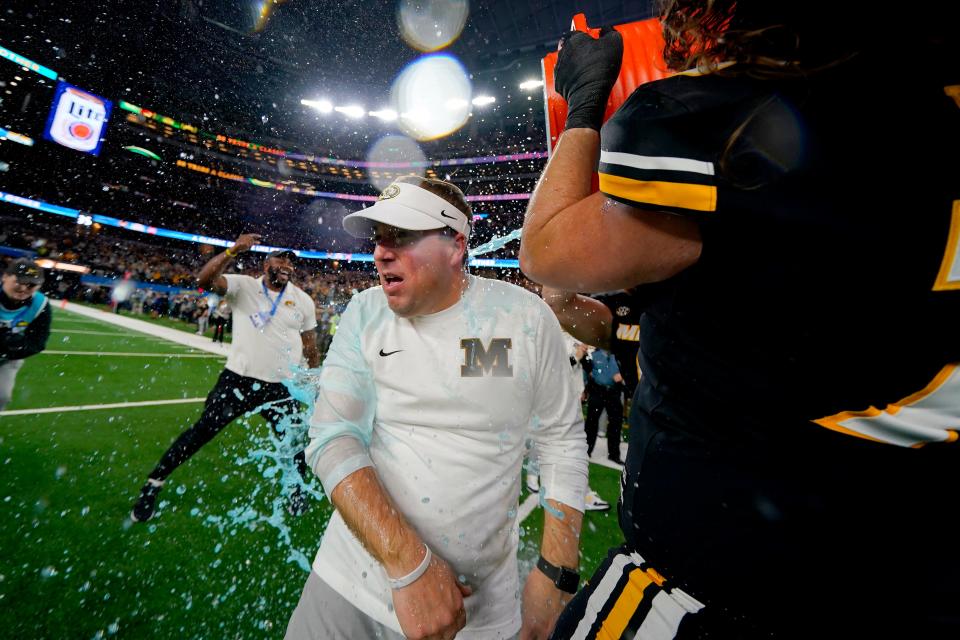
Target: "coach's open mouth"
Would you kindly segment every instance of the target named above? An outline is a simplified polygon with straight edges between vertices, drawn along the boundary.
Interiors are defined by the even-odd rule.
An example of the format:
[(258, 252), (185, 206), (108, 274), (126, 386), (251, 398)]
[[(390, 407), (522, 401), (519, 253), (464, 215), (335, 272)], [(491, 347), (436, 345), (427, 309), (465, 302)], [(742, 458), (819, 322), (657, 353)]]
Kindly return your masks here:
[(404, 280), (402, 277), (392, 273), (381, 274), (381, 284), (386, 292), (392, 292), (402, 284)]

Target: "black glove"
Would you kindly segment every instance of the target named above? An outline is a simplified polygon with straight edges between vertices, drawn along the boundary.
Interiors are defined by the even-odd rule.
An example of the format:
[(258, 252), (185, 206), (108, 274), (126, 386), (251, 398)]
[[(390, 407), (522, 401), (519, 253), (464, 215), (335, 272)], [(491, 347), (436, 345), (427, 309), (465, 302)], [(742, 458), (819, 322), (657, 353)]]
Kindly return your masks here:
[(554, 81), (556, 91), (567, 101), (568, 111), (565, 129), (585, 127), (600, 131), (608, 97), (620, 71), (623, 53), (623, 43), (621, 33), (609, 28), (603, 28), (598, 39), (582, 32), (571, 32), (561, 39)]
[(15, 334), (11, 332), (7, 332), (0, 340), (0, 344), (2, 344), (2, 351), (7, 356), (16, 357), (22, 350), (23, 352), (26, 342), (26, 337), (23, 333)]

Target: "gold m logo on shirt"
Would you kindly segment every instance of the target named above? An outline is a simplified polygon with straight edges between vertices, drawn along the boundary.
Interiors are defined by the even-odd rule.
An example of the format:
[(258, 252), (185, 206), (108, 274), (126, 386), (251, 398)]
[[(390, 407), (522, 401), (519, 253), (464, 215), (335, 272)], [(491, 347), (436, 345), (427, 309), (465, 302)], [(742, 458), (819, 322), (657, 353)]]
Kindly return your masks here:
[(513, 370), (509, 363), (509, 352), (512, 347), (512, 339), (506, 338), (495, 338), (490, 341), (489, 348), (484, 348), (483, 344), (479, 338), (466, 338), (461, 340), (461, 347), (464, 351), (464, 363), (461, 367), (461, 377), (481, 377), (485, 375), (491, 375), (495, 377), (513, 377)]
[(622, 324), (618, 326), (616, 333), (616, 338), (623, 341), (629, 341), (638, 342), (640, 339), (640, 325), (636, 324)]

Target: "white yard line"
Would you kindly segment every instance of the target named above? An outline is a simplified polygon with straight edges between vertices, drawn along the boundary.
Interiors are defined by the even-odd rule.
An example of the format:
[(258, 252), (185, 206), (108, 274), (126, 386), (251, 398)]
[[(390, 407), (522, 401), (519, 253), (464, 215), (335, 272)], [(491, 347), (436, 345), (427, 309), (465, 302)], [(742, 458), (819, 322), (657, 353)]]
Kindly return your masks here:
[[(594, 451), (594, 456), (589, 459), (590, 463), (620, 471), (623, 467), (616, 464), (607, 459), (606, 453), (607, 449), (604, 436), (600, 436)], [(620, 460), (626, 460), (627, 450), (628, 446), (626, 442), (621, 442), (620, 447)]]
[(72, 329), (51, 329), (51, 333), (64, 333), (73, 334), (96, 335), (104, 335), (120, 337), (141, 338), (151, 339), (149, 336), (138, 336), (119, 331), (96, 331)]
[(228, 354), (230, 346), (212, 342), (209, 338), (125, 316), (65, 301), (52, 300), (55, 315), (63, 318), (66, 314), (57, 312), (66, 311), (74, 316), (67, 316), (66, 320), (74, 319), (78, 316), (95, 320), (141, 333), (209, 353), (216, 354), (225, 358)]
[(138, 335), (128, 332), (120, 330), (114, 331), (95, 331), (72, 329), (51, 329), (51, 333), (71, 334), (92, 335), (99, 335), (117, 337), (134, 340), (146, 340), (157, 343), (163, 343), (179, 350), (188, 349), (192, 351), (197, 351), (193, 347), (189, 347), (175, 343), (171, 344), (170, 340), (147, 335)]
[(0, 417), (6, 416), (27, 415), (94, 410), (150, 406), (184, 404), (204, 402), (206, 398), (187, 398), (181, 399), (145, 401), (92, 405), (67, 406), (16, 410), (0, 411)]
[(226, 355), (209, 354), (205, 353), (201, 354), (189, 353), (150, 353), (128, 352), (110, 352), (88, 351), (73, 351), (45, 350), (36, 355), (70, 355), (93, 356), (145, 357), (184, 358), (204, 358), (223, 359)]
[[(530, 493), (520, 506), (518, 514), (520, 523), (523, 523), (528, 516), (533, 512), (533, 510), (539, 506), (539, 494)], [(2, 415), (1, 411), (0, 415)]]

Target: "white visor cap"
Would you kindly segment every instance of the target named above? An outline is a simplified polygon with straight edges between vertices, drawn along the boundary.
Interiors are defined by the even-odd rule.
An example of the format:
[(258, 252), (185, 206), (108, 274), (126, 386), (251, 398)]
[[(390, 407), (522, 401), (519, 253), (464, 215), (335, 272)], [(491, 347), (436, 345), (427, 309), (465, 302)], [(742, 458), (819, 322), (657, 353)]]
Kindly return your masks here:
[(439, 229), (447, 226), (469, 237), (470, 233), (469, 219), (465, 213), (439, 196), (417, 185), (406, 183), (392, 183), (383, 191), (374, 205), (348, 215), (343, 220), (344, 229), (353, 236), (360, 238), (368, 238), (372, 236), (375, 223), (380, 223), (406, 230), (426, 230)]

